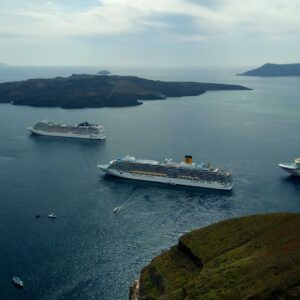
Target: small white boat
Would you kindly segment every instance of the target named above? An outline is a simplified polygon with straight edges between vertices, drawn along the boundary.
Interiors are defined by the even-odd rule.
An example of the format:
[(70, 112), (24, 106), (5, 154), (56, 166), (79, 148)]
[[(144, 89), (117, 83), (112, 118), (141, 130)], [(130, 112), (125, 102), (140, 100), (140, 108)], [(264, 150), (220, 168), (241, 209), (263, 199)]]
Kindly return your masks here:
[(121, 208), (118, 206), (113, 209), (113, 213), (114, 213), (118, 212)]
[(48, 218), (58, 218), (56, 217), (58, 216), (53, 213), (49, 214), (48, 213)]
[(18, 277), (14, 276), (12, 279), (12, 281), (17, 287), (22, 288), (24, 287), (24, 284), (22, 280)]

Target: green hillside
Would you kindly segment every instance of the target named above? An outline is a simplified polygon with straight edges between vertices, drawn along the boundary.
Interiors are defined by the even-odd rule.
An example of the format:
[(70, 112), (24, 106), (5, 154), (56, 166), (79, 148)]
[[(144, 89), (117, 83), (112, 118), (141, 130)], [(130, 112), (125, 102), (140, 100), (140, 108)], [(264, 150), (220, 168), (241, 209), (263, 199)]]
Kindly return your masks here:
[(259, 215), (226, 220), (207, 227), (195, 230), (181, 237), (177, 245), (153, 259), (149, 265), (142, 270), (140, 280), (139, 299), (159, 299), (163, 300), (192, 299), (300, 299), (300, 214), (280, 213)]

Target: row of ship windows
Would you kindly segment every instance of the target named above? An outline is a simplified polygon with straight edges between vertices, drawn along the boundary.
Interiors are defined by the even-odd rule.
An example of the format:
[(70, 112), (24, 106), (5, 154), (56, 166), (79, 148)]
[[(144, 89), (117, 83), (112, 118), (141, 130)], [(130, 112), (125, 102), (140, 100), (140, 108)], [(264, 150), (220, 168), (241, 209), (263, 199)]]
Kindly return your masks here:
[(229, 180), (232, 178), (229, 176), (224, 176), (215, 174), (207, 173), (191, 172), (185, 172), (186, 174), (180, 175), (181, 172), (173, 170), (166, 173), (162, 173), (153, 171), (135, 170), (129, 170), (126, 168), (117, 168), (117, 170), (121, 171), (130, 172), (134, 172), (142, 174), (154, 174), (157, 176), (163, 176), (179, 178), (188, 179), (198, 178), (200, 179), (202, 178), (206, 180), (212, 180), (216, 181), (219, 180), (223, 181), (225, 180)]
[(190, 177), (192, 176), (181, 176), (175, 177), (177, 176), (172, 177), (167, 175), (167, 174), (151, 172), (143, 171), (129, 171), (129, 173), (136, 174), (147, 175), (151, 176), (166, 177), (176, 178), (188, 180), (199, 181), (216, 182), (224, 183), (225, 180), (219, 179), (214, 179), (214, 180), (210, 178)]
[[(212, 177), (215, 179), (219, 178), (230, 177), (228, 173), (215, 173), (210, 171), (200, 170), (193, 170), (179, 169), (171, 167), (170, 167), (168, 168), (167, 169), (167, 176), (174, 175), (172, 174), (177, 175), (176, 173), (185, 173), (187, 177), (188, 176), (194, 177), (198, 177), (200, 172), (200, 176), (208, 177)], [(120, 170), (129, 171), (133, 169), (134, 167), (135, 171), (139, 171), (138, 170), (144, 171), (145, 168), (152, 170), (150, 172), (156, 173), (160, 173), (166, 170), (166, 167), (158, 165), (159, 166), (151, 165), (141, 165), (132, 163), (128, 163), (124, 162), (113, 167)]]
[(55, 129), (57, 130), (51, 129), (52, 130), (46, 129), (39, 129), (41, 130), (49, 132), (61, 133), (65, 133), (80, 134), (98, 134), (98, 132), (96, 131), (89, 131), (89, 132), (85, 130), (67, 131), (69, 130), (59, 130)]

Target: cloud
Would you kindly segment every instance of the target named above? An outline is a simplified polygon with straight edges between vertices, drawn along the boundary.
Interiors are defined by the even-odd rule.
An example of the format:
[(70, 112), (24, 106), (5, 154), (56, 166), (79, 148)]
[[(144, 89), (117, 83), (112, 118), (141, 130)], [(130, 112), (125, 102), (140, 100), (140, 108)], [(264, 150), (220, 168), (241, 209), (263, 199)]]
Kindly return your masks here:
[(293, 32), (298, 30), (300, 23), (300, 2), (297, 0), (254, 0), (250, 1), (228, 0), (222, 0), (220, 3), (222, 8), (221, 13), (230, 16), (234, 30), (240, 29), (244, 32), (250, 32), (272, 34), (277, 34)]
[(207, 41), (207, 36), (203, 35), (199, 35), (196, 34), (192, 35), (185, 35), (178, 38), (178, 41), (181, 42), (200, 42)]
[[(140, 33), (149, 28), (159, 28), (165, 33), (175, 28), (182, 27), (178, 35), (182, 35), (182, 41), (190, 40), (203, 42), (211, 38), (216, 38), (224, 36), (246, 36), (252, 34), (263, 35), (272, 38), (284, 35), (299, 34), (300, 22), (300, 0), (253, 0), (249, 1), (233, 0), (217, 0), (211, 1), (201, 0), (100, 0), (92, 5), (84, 7), (80, 6), (75, 11), (73, 6), (64, 5), (57, 1), (50, 1), (42, 3), (38, 1), (28, 1), (14, 8), (11, 2), (5, 2), (0, 14), (0, 35), (6, 35), (43, 38), (106, 35), (115, 35), (125, 33)], [(180, 24), (176, 23), (176, 18), (169, 18), (169, 16), (183, 16), (189, 20), (189, 24), (184, 22)]]

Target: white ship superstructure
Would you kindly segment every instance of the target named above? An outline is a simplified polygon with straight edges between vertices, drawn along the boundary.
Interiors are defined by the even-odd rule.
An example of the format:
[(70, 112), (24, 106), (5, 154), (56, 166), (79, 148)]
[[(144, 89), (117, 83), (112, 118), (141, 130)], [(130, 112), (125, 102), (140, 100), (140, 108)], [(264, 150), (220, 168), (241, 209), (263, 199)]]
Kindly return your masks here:
[(158, 182), (173, 185), (179, 185), (224, 190), (231, 190), (233, 186), (232, 183), (232, 177), (231, 173), (216, 168), (212, 168), (209, 164), (196, 164), (192, 162), (192, 156), (186, 156), (184, 162), (178, 163), (174, 162), (170, 159), (165, 159), (165, 161), (161, 163), (156, 161), (135, 159), (134, 157), (127, 156), (121, 159), (112, 160), (108, 165), (97, 165), (105, 174), (130, 179)]
[(60, 137), (68, 137), (75, 138), (92, 139), (101, 140), (106, 139), (105, 130), (102, 126), (95, 124), (89, 124), (88, 122), (84, 122), (77, 125), (64, 125), (56, 123), (46, 121), (37, 122), (33, 127), (27, 128), (31, 133), (41, 135)]
[(300, 158), (296, 158), (294, 163), (280, 163), (278, 166), (284, 170), (292, 175), (299, 176), (300, 176)]

